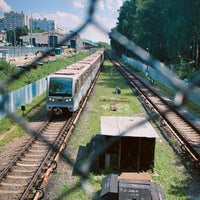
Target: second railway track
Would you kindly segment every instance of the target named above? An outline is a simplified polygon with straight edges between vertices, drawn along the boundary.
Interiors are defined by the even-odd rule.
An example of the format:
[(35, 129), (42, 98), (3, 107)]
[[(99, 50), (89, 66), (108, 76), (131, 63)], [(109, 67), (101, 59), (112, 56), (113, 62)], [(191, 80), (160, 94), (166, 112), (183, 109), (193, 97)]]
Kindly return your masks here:
[(189, 154), (197, 166), (200, 167), (200, 131), (199, 126), (193, 125), (195, 124), (185, 117), (174, 107), (159, 94), (155, 90), (151, 88), (137, 76), (134, 74), (126, 67), (120, 63), (110, 55), (110, 58), (113, 63), (122, 74), (128, 81), (130, 86), (135, 89), (138, 93), (140, 97), (150, 109), (156, 113), (162, 123), (162, 125), (167, 127), (177, 140), (181, 146), (181, 149)]

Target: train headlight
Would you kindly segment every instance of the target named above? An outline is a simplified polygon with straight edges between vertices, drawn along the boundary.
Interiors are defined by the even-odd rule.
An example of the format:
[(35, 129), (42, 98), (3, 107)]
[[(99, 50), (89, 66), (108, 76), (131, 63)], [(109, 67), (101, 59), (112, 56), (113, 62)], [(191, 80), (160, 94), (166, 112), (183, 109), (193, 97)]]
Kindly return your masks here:
[(49, 102), (50, 101), (54, 102), (54, 99), (53, 98), (49, 98)]
[(71, 102), (73, 100), (71, 99), (66, 99), (66, 102)]

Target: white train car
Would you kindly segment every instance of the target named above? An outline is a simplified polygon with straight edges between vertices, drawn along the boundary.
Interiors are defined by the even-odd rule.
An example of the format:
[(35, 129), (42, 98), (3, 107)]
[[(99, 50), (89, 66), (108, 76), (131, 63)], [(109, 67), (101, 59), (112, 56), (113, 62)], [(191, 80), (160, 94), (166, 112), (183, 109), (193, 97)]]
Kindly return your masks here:
[(104, 49), (101, 49), (81, 61), (72, 64), (52, 74), (47, 77), (47, 83), (46, 102), (46, 106), (47, 110), (52, 111), (56, 114), (60, 114), (66, 111), (75, 112), (79, 107), (81, 101), (87, 92), (89, 87), (94, 79), (98, 71), (104, 60)]

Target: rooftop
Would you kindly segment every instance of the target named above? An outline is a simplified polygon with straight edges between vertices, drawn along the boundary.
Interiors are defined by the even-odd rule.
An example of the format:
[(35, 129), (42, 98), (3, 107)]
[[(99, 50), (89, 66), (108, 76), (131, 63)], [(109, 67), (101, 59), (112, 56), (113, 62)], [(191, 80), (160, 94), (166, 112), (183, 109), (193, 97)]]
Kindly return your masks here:
[(113, 136), (120, 136), (139, 137), (154, 138), (158, 137), (157, 133), (156, 132), (150, 123), (146, 118), (137, 116), (130, 117), (112, 116), (101, 116), (101, 133), (102, 135)]

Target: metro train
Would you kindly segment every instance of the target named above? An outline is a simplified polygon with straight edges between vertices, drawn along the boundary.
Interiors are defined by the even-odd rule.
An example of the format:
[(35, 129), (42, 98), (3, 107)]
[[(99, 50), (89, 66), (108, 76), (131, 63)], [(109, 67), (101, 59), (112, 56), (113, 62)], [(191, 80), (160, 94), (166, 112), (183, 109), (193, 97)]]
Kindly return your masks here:
[(100, 67), (103, 63), (104, 59), (104, 49), (99, 49), (94, 53), (87, 57), (82, 60), (65, 67), (65, 68), (58, 71), (52, 74), (47, 77), (46, 105), (46, 109), (49, 111), (53, 111), (54, 114), (61, 114), (64, 112), (75, 112), (79, 107), (80, 102), (86, 94)]

